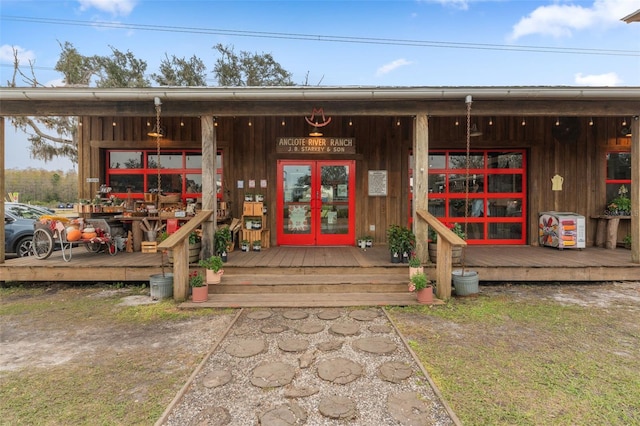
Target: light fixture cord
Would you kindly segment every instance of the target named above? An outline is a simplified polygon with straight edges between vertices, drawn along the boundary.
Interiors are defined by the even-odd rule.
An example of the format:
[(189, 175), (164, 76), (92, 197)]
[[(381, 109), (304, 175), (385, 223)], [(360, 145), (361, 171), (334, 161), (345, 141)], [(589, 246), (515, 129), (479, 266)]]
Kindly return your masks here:
[(158, 208), (159, 206), (159, 202), (161, 190), (161, 175), (160, 170), (161, 166), (160, 153), (160, 143), (161, 135), (160, 128), (161, 130), (160, 123), (160, 118), (161, 108), (160, 104), (155, 106), (156, 114), (156, 137), (157, 159), (157, 196), (156, 200)]
[[(465, 202), (465, 215), (464, 230), (465, 238), (468, 238), (468, 224), (469, 202), (469, 188), (470, 152), (471, 112), (471, 101), (470, 99), (465, 103), (467, 104), (466, 127), (467, 128), (466, 135), (466, 179)], [(466, 253), (466, 250), (462, 250), (461, 259), (462, 271), (462, 275), (464, 275), (464, 269)]]

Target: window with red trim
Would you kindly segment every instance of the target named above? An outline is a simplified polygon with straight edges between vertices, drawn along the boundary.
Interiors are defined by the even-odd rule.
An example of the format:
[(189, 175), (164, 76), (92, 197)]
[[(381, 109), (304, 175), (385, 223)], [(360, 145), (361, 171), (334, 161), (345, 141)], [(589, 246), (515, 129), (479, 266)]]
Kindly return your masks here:
[[(452, 150), (440, 151), (430, 152), (428, 158), (429, 164), (424, 166), (414, 164), (413, 156), (409, 159), (410, 169), (409, 173), (411, 190), (414, 167), (422, 167), (429, 171), (429, 193), (423, 195), (428, 197), (428, 211), (448, 226), (459, 222), (467, 231), (467, 241), (471, 244), (525, 244), (526, 218), (522, 212), (526, 212), (526, 156), (524, 150), (497, 151), (493, 150), (472, 150), (469, 159), (469, 174), (467, 180), (467, 157), (465, 151)], [(410, 195), (410, 208), (413, 201)], [(469, 192), (467, 200), (467, 185)]]
[(622, 185), (625, 185), (626, 189), (629, 190), (631, 183), (631, 153), (627, 151), (617, 151), (615, 152), (606, 152), (606, 159), (607, 170), (606, 179), (606, 190), (607, 204), (612, 200), (620, 195), (619, 191)]
[[(158, 189), (158, 164), (160, 169), (160, 186), (163, 193), (180, 194), (182, 199), (191, 198), (197, 198), (202, 196), (202, 155), (200, 150), (161, 150), (159, 161), (157, 150), (107, 150), (106, 155), (106, 182), (112, 189), (111, 195), (121, 198), (125, 198), (130, 187), (133, 198), (143, 198), (143, 193)], [(218, 151), (216, 161), (216, 175), (217, 197), (222, 200), (223, 190), (222, 152)]]

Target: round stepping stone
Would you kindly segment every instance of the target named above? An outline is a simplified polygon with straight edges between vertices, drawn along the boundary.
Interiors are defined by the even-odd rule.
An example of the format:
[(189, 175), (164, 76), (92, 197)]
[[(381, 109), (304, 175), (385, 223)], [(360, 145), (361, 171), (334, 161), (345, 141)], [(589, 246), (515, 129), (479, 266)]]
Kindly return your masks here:
[(411, 366), (405, 363), (392, 361), (384, 363), (379, 367), (378, 372), (378, 376), (383, 380), (394, 383), (399, 383), (404, 380), (410, 377), (413, 373)]
[(338, 350), (342, 347), (344, 341), (340, 340), (329, 340), (331, 341), (322, 342), (318, 344), (317, 343), (317, 348), (322, 351), (325, 352), (331, 351)]
[(290, 311), (286, 311), (282, 314), (284, 318), (295, 320), (305, 319), (309, 316), (308, 312), (300, 310), (288, 310)]
[(413, 392), (401, 392), (403, 393), (390, 394), (387, 399), (387, 410), (393, 418), (403, 425), (426, 425), (431, 424), (430, 417), (430, 407), (426, 402), (421, 400), (417, 393)]
[(298, 405), (294, 403), (286, 403), (266, 411), (266, 412), (259, 416), (259, 424), (263, 426), (276, 426), (299, 425), (306, 423), (307, 415), (305, 411)]
[(279, 324), (275, 324), (277, 325), (268, 325), (261, 328), (261, 332), (267, 334), (276, 334), (281, 333), (288, 330), (288, 326)]
[(374, 325), (376, 324), (369, 326), (369, 330), (374, 333), (389, 333), (393, 331), (393, 330), (390, 326), (386, 325)]
[(379, 317), (379, 312), (376, 310), (368, 309), (366, 310), (358, 310), (352, 311), (348, 316), (359, 321), (371, 321)]
[(396, 351), (397, 345), (393, 341), (387, 338), (383, 337), (373, 337), (369, 338), (364, 338), (354, 341), (352, 345), (353, 347), (362, 351), (371, 353), (376, 354), (386, 354)]
[(213, 388), (221, 386), (227, 383), (232, 379), (232, 375), (230, 371), (222, 369), (215, 369), (204, 377), (203, 382), (203, 386), (207, 388)]
[(303, 351), (307, 349), (309, 345), (309, 341), (302, 339), (287, 338), (278, 340), (278, 347), (282, 350), (286, 352), (299, 352)]
[(225, 348), (225, 352), (233, 356), (241, 358), (245, 358), (249, 357), (254, 356), (263, 352), (266, 350), (266, 344), (264, 340), (260, 339), (237, 339), (230, 342), (228, 346)]
[(252, 333), (253, 330), (250, 327), (246, 326), (239, 326), (233, 333), (234, 335), (239, 336), (246, 335)]
[(359, 334), (360, 328), (360, 324), (353, 322), (341, 322), (337, 323), (333, 323), (329, 329), (330, 332), (337, 335), (347, 336)]
[(347, 384), (359, 378), (363, 373), (362, 367), (357, 363), (345, 358), (336, 358), (321, 361), (318, 365), (317, 374), (322, 379), (337, 384)]
[(288, 364), (280, 362), (274, 362), (272, 363), (265, 363), (255, 368), (252, 373), (251, 382), (254, 386), (265, 388), (285, 386), (291, 382), (295, 376), (296, 368)]
[(319, 406), (319, 411), (323, 416), (335, 419), (354, 419), (357, 414), (357, 410), (355, 402), (349, 398), (336, 396), (329, 396), (321, 400)]
[(231, 418), (229, 411), (225, 408), (220, 406), (216, 406), (214, 407), (208, 407), (201, 411), (193, 422), (192, 424), (197, 425), (218, 426), (222, 426), (230, 424)]
[(320, 332), (324, 330), (324, 325), (320, 324), (307, 323), (297, 327), (296, 326), (296, 331), (303, 334), (315, 334)]
[(284, 397), (289, 398), (302, 398), (314, 395), (319, 392), (319, 388), (309, 387), (297, 387), (292, 385), (288, 385), (284, 390)]
[(254, 311), (250, 312), (247, 314), (247, 318), (257, 320), (265, 319), (269, 318), (274, 314), (270, 311), (264, 310), (257, 310), (259, 311)]
[(326, 310), (319, 312), (317, 315), (318, 318), (324, 320), (334, 320), (340, 317), (341, 315), (340, 311), (334, 310)]

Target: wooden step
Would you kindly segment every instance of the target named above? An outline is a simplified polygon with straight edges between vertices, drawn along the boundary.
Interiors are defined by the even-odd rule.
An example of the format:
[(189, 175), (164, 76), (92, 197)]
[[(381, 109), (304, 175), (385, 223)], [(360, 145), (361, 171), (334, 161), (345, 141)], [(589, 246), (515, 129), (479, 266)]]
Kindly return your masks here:
[[(199, 303), (185, 302), (179, 306), (183, 308), (204, 308), (208, 307), (227, 308), (272, 307), (288, 307), (292, 308), (309, 307), (339, 307), (362, 306), (409, 306), (418, 304), (415, 294), (406, 291), (402, 293), (304, 293), (300, 294), (292, 293), (246, 294), (210, 294), (206, 302)], [(440, 300), (435, 299), (434, 304), (442, 304)]]

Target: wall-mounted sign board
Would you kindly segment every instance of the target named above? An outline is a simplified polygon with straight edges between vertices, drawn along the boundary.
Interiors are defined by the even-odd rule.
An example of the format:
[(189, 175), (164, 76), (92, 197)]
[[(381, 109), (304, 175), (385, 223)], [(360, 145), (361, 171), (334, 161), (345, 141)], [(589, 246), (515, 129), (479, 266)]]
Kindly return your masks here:
[(386, 170), (368, 170), (368, 196), (387, 196), (388, 185), (387, 172)]
[(276, 153), (307, 154), (355, 154), (355, 138), (323, 137), (281, 137), (276, 139)]

